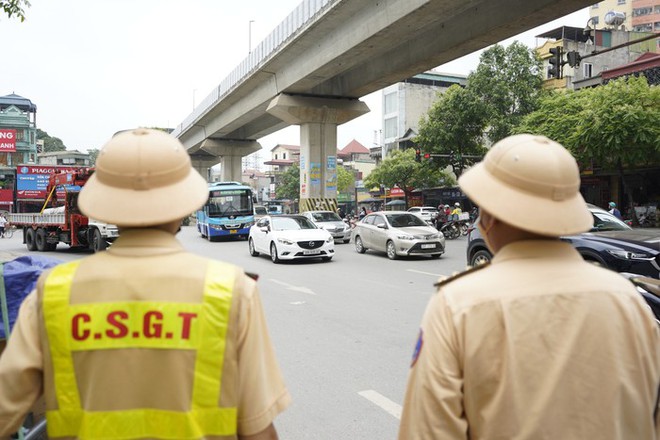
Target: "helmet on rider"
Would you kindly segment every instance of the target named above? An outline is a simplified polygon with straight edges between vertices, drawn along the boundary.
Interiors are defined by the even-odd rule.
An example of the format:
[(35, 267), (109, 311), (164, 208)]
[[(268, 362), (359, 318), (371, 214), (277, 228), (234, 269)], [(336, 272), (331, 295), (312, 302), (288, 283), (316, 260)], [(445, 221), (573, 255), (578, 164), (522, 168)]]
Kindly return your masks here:
[(78, 200), (80, 210), (89, 217), (126, 227), (135, 227), (165, 224), (185, 217), (202, 206), (208, 198), (208, 187), (204, 178), (192, 167), (191, 160), (184, 146), (174, 137), (160, 130), (139, 128), (118, 133), (104, 145), (97, 160), (95, 171), (80, 192)]
[(610, 208), (616, 208), (616, 204), (617, 203), (610, 201), (608, 205), (609, 205)]

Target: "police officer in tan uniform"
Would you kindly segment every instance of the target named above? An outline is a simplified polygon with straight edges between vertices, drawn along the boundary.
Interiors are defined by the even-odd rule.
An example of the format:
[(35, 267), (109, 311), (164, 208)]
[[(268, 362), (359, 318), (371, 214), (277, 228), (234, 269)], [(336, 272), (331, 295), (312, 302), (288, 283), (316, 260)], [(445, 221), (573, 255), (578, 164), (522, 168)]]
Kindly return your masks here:
[(593, 220), (579, 192), (580, 182), (578, 166), (569, 152), (560, 145), (544, 137), (517, 134), (495, 144), (482, 161), (459, 179), (460, 188), (481, 208), (478, 227), (494, 256), (491, 264), (480, 266), (437, 283), (438, 291), (431, 300), (424, 315), (407, 386), (399, 434), (399, 440), (464, 439), (650, 440), (658, 438), (658, 392), (660, 384), (660, 334), (650, 309), (628, 281), (616, 273), (585, 262), (574, 248), (557, 237), (589, 230)]
[(17, 322), (0, 361), (0, 438), (5, 438), (18, 429), (26, 413), (43, 392), (45, 398), (49, 438), (278, 439), (272, 420), (291, 402), (272, 349), (255, 281), (238, 267), (187, 253), (175, 238), (182, 219), (203, 205), (208, 197), (207, 184), (193, 168), (187, 152), (175, 138), (158, 130), (137, 129), (116, 134), (100, 151), (95, 172), (79, 195), (79, 207), (87, 216), (119, 225), (122, 234), (108, 251), (56, 267), (41, 276), (36, 289), (22, 304)]

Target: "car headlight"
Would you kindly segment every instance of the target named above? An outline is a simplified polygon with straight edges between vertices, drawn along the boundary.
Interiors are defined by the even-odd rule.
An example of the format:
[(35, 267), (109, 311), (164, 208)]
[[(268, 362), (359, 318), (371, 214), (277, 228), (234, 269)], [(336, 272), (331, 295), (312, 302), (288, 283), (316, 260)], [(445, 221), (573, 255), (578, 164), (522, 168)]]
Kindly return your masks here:
[(617, 258), (628, 260), (650, 260), (654, 257), (645, 253), (639, 253), (631, 252), (623, 250), (606, 250), (609, 254)]
[(334, 242), (334, 238), (331, 236), (330, 236), (324, 241), (327, 243), (329, 243)]
[(415, 237), (410, 235), (402, 234), (398, 235), (397, 234), (397, 238), (401, 240), (415, 240)]
[(291, 240), (286, 238), (279, 238), (276, 240), (280, 243), (288, 245), (293, 245), (294, 243), (295, 242)]

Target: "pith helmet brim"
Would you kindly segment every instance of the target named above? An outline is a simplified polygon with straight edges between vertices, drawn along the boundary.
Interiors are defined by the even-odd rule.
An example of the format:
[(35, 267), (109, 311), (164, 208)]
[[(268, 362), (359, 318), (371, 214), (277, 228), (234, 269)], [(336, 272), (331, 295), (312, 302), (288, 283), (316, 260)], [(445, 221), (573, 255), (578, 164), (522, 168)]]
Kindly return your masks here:
[(78, 198), (78, 205), (82, 213), (91, 218), (121, 226), (133, 227), (163, 224), (185, 217), (201, 207), (208, 198), (208, 185), (202, 176), (192, 167), (190, 158), (184, 147), (176, 138), (159, 130), (143, 129), (135, 129), (115, 135), (102, 149), (96, 162), (96, 170), (82, 189)]
[(481, 208), (500, 220), (520, 229), (548, 236), (559, 236), (579, 233), (589, 230), (593, 225), (593, 219), (579, 190), (579, 171), (573, 158), (562, 146), (546, 138), (528, 135), (517, 135), (506, 139), (495, 145), (482, 161), (464, 173), (459, 180), (459, 184), (464, 193)]

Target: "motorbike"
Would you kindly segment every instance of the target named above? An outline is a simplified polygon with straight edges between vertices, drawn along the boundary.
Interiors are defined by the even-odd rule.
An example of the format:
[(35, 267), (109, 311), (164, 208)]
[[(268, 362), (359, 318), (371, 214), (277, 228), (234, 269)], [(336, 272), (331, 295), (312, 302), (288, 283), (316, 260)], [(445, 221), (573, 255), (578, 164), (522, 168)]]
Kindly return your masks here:
[(449, 221), (441, 225), (440, 230), (447, 239), (455, 239), (460, 236), (462, 232), (460, 226), (454, 221)]
[(647, 303), (652, 311), (658, 323), (660, 324), (660, 280), (630, 273), (620, 273), (634, 284), (637, 290)]

